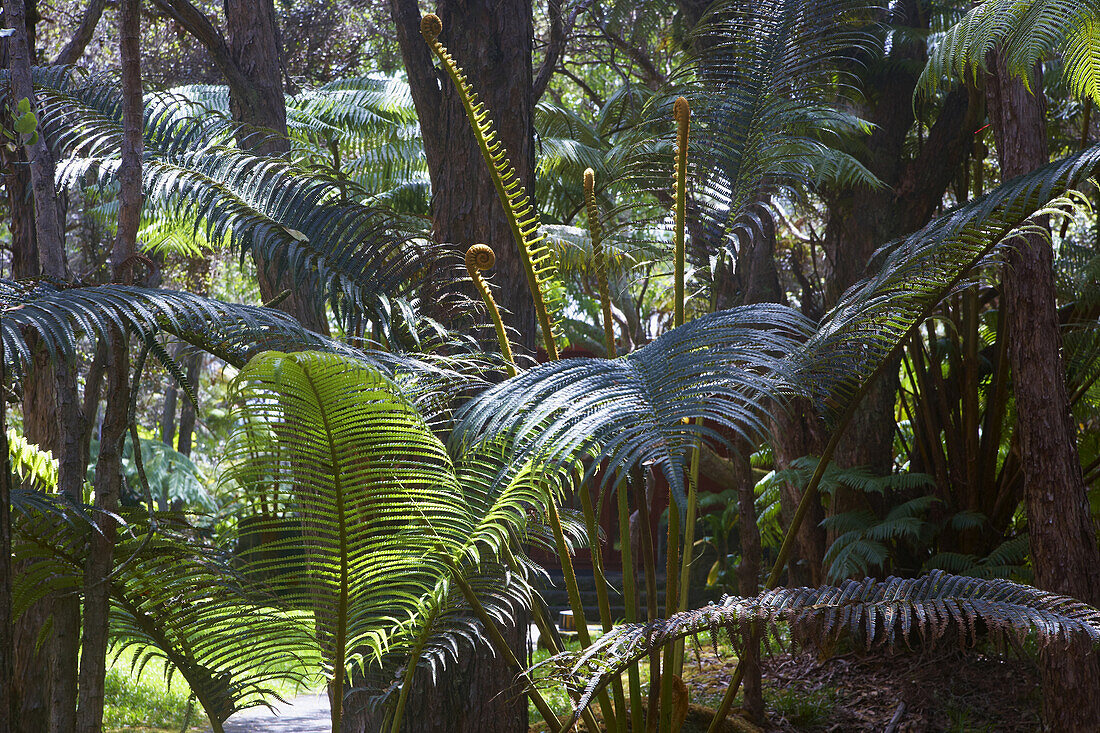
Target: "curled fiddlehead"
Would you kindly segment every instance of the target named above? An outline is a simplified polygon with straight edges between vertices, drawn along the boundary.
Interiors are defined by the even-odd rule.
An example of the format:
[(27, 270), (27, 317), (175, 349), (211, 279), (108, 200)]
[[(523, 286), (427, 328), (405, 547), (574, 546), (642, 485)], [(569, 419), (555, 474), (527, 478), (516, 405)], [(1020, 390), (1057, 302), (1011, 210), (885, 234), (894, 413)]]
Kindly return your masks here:
[(480, 273), (492, 268), (495, 263), (495, 254), (490, 246), (483, 244), (475, 244), (468, 249), (465, 258), (465, 264), (469, 275), (486, 305), (494, 325), (501, 352), (506, 362), (506, 367), (509, 377), (516, 376), (516, 371), (513, 356), (500, 313), (486, 281)]
[(519, 251), (534, 303), (546, 350), (551, 360), (559, 358), (555, 338), (557, 309), (560, 303), (562, 289), (553, 255), (542, 232), (539, 216), (508, 157), (506, 148), (495, 130), (489, 111), (468, 82), (465, 74), (438, 39), (443, 27), (440, 19), (432, 13), (421, 19), (421, 34), (455, 86), (503, 207)]
[(599, 213), (595, 199), (595, 171), (588, 167), (584, 172), (584, 190), (586, 207), (599, 295), (601, 304), (604, 333), (608, 359), (616, 358), (615, 340), (608, 281), (608, 265), (602, 242), (602, 229), (599, 218)]

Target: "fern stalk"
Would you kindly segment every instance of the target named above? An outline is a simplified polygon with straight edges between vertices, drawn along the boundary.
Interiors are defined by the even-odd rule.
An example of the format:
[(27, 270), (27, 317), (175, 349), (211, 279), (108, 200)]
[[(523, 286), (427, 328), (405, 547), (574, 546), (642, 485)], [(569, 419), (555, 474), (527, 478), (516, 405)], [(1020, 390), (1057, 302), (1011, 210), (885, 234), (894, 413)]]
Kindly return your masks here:
[(489, 246), (484, 244), (475, 244), (468, 249), (465, 258), (465, 264), (470, 277), (486, 305), (490, 316), (493, 322), (502, 355), (506, 362), (506, 369), (509, 377), (515, 377), (517, 372), (511, 348), (498, 307), (481, 272), (491, 269), (495, 263), (495, 254)]
[(680, 96), (674, 104), (673, 112), (677, 125), (677, 143), (675, 181), (674, 278), (674, 326), (682, 326), (685, 320), (685, 243), (687, 152), (689, 131), (690, 107), (686, 98)]
[(553, 325), (549, 310), (551, 305), (557, 306), (557, 269), (544, 235), (540, 231), (539, 216), (507, 156), (507, 150), (497, 137), (489, 111), (478, 99), (464, 73), (438, 39), (443, 24), (435, 14), (426, 14), (421, 21), (421, 34), (455, 86), (482, 155), (485, 160), (519, 250), (548, 357), (553, 361), (559, 358)]
[[(618, 514), (625, 613), (627, 623), (635, 623), (638, 619), (637, 599), (631, 541), (629, 504), (626, 492), (627, 481), (622, 480), (616, 488)], [(630, 699), (631, 730), (640, 732), (643, 728), (641, 701), (640, 672), (638, 663), (634, 662), (628, 669), (628, 680)]]
[(584, 173), (584, 193), (597, 280), (597, 285), (601, 306), (606, 351), (608, 359), (614, 359), (617, 355), (615, 343), (614, 325), (609, 294), (608, 268), (602, 240), (602, 230), (595, 198), (595, 172), (589, 167)]
[[(678, 610), (677, 593), (679, 587), (677, 569), (680, 558), (680, 533), (681, 519), (678, 504), (670, 496), (666, 553), (665, 616), (670, 617)], [(660, 709), (660, 731), (671, 731), (671, 708), (674, 679), (677, 675), (675, 663), (675, 645), (669, 645), (664, 648), (663, 674), (661, 678)]]
[[(682, 557), (679, 579), (678, 612), (687, 610), (690, 575), (690, 567), (693, 559), (694, 537), (697, 509), (697, 493), (699, 476), (701, 447), (697, 445), (693, 452), (690, 464), (687, 503), (687, 515), (685, 523), (685, 532), (683, 544), (684, 549)], [(678, 675), (682, 676), (684, 653), (684, 644), (682, 639), (675, 647), (674, 667)], [(701, 420), (696, 420), (697, 424), (701, 424)]]
[[(603, 571), (597, 520), (591, 497), (590, 487), (586, 485), (579, 488), (582, 510), (588, 535), (601, 624), (604, 632), (611, 632), (613, 625), (607, 590), (608, 585)], [(615, 705), (615, 722), (618, 733), (626, 733), (625, 700), (621, 677), (617, 677), (611, 681)]]
[[(578, 638), (582, 646), (586, 648), (592, 645), (592, 640), (588, 630), (576, 575), (569, 553), (556, 504), (552, 495), (548, 499), (547, 505), (550, 516), (550, 524), (554, 532), (555, 544), (562, 569)], [(610, 699), (606, 691), (600, 691), (599, 700), (605, 724), (610, 730), (615, 724), (615, 715)], [(566, 729), (571, 725), (567, 724)]]
[[(680, 97), (674, 102), (673, 115), (677, 125), (677, 144), (675, 170), (674, 249), (674, 327), (682, 326), (685, 321), (685, 258), (687, 152), (689, 135), (690, 107), (686, 98)], [(679, 508), (670, 495), (666, 568), (666, 615), (671, 616), (679, 607), (677, 597), (682, 581), (678, 582), (677, 569), (680, 547), (680, 530), (681, 520)], [(671, 731), (671, 700), (674, 678), (680, 670), (674, 659), (678, 656), (674, 645), (665, 649), (665, 660), (661, 686), (660, 731)], [(689, 547), (684, 547), (683, 554), (685, 568), (690, 563)], [(696, 508), (689, 506), (686, 514), (693, 516)], [(689, 491), (689, 501), (694, 494)]]

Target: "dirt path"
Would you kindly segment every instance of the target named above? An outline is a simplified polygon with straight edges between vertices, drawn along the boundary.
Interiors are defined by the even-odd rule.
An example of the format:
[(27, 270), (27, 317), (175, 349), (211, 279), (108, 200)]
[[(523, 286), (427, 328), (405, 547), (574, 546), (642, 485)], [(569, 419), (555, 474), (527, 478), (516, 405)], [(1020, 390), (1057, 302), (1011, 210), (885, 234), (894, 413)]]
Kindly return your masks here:
[(314, 693), (293, 698), (286, 703), (276, 705), (274, 712), (265, 707), (259, 707), (239, 712), (228, 719), (224, 727), (226, 733), (329, 733), (331, 726), (329, 702), (326, 693)]

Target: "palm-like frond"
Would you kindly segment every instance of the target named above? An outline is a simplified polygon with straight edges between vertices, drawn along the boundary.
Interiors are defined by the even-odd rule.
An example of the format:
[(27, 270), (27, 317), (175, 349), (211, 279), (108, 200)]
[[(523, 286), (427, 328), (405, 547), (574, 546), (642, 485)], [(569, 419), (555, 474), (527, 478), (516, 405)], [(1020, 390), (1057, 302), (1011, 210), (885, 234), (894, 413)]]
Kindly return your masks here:
[(186, 292), (150, 289), (115, 284), (89, 287), (66, 287), (44, 282), (17, 282), (0, 280), (0, 336), (3, 342), (4, 364), (14, 372), (17, 382), (31, 357), (25, 334), (31, 331), (37, 334), (43, 347), (55, 358), (74, 359), (81, 338), (102, 339), (112, 326), (136, 334), (148, 342), (159, 332), (170, 333), (237, 366), (243, 366), (253, 354), (263, 350), (321, 348), (352, 353), (351, 349), (335, 341), (306, 330), (292, 317), (270, 308), (227, 303)]
[(486, 445), (455, 465), (444, 446), (394, 382), (361, 361), (319, 352), (268, 353), (257, 356), (242, 370), (237, 382), (244, 432), (231, 445), (225, 477), (246, 494), (261, 496), (269, 511), (250, 523), (248, 532), (259, 539), (279, 528), (294, 527), (292, 535), (276, 542), (244, 543), (263, 547), (246, 555), (244, 570), (297, 609), (313, 614), (319, 643), (339, 687), (346, 667), (356, 665), (376, 673), (395, 669), (394, 661), (412, 657), (407, 670), (425, 666), (433, 670), (457, 649), (456, 638), (476, 639), (467, 622), (455, 614), (461, 605), (450, 581), (455, 568), (473, 578), (490, 613), (504, 614), (518, 603), (529, 603), (530, 591), (518, 566), (508, 568), (517, 575), (506, 582), (490, 572), (505, 547), (518, 544), (528, 510), (540, 511), (556, 488), (553, 476), (514, 466), (506, 483), (494, 483), (506, 463), (503, 447)]
[(984, 580), (934, 571), (920, 578), (848, 581), (839, 587), (774, 589), (752, 598), (726, 597), (718, 604), (673, 615), (669, 620), (621, 626), (594, 642), (588, 649), (548, 660), (554, 677), (567, 683), (580, 695), (573, 705), (578, 712), (591, 702), (595, 694), (633, 662), (674, 641), (708, 632), (717, 644), (719, 632), (726, 630), (736, 646), (740, 644), (741, 631), (754, 622), (773, 628), (782, 623), (788, 624), (796, 641), (828, 649), (843, 634), (864, 648), (933, 643), (953, 629), (964, 644), (987, 632), (998, 639), (1008, 635), (1021, 641), (1032, 634), (1042, 647), (1078, 638), (1100, 645), (1100, 611), (1077, 600), (1003, 580)]
[(736, 250), (735, 230), (744, 228), (751, 237), (754, 230), (752, 208), (774, 195), (802, 191), (821, 179), (876, 185), (878, 180), (854, 158), (832, 147), (838, 138), (866, 130), (866, 124), (835, 107), (838, 92), (843, 92), (846, 81), (836, 62), (869, 44), (870, 38), (860, 27), (866, 5), (845, 0), (809, 3), (791, 0), (772, 0), (750, 3), (717, 3), (688, 35), (687, 45), (694, 50), (683, 64), (671, 74), (669, 87), (648, 102), (624, 167), (637, 189), (666, 190), (671, 159), (667, 143), (653, 144), (667, 134), (671, 106), (677, 95), (689, 99), (692, 115), (692, 139), (689, 157), (692, 205), (706, 241), (693, 241), (694, 253)]
[(453, 439), (474, 445), (486, 436), (507, 435), (513, 444), (513, 460), (565, 462), (592, 455), (591, 474), (606, 457), (605, 476), (622, 474), (634, 465), (653, 462), (665, 473), (677, 502), (685, 501), (684, 466), (699, 437), (722, 442), (722, 428), (750, 438), (763, 430), (763, 416), (771, 401), (782, 397), (792, 363), (788, 358), (809, 332), (810, 323), (797, 312), (781, 306), (754, 305), (706, 315), (667, 333), (652, 343), (620, 359), (569, 359), (542, 365), (506, 381), (474, 398), (463, 409)]
[(958, 22), (947, 30), (935, 45), (918, 84), (918, 92), (926, 94), (934, 93), (945, 78), (955, 80), (975, 77), (979, 70), (984, 70), (988, 54), (999, 47), (1009, 71), (1027, 82), (1036, 63), (1057, 52), (1063, 58), (1065, 76), (1073, 93), (1081, 98), (1089, 97), (1100, 104), (1100, 4), (1093, 0), (988, 0), (975, 6)]
[[(183, 675), (217, 731), (226, 718), (237, 710), (269, 703), (278, 696), (274, 689), (278, 682), (303, 682), (317, 666), (317, 653), (311, 637), (291, 622), (273, 597), (250, 600), (245, 594), (228, 556), (196, 539), (188, 526), (169, 526), (174, 518), (165, 514), (152, 529), (144, 516), (127, 518), (127, 535), (116, 545), (116, 567), (111, 585), (112, 636), (119, 648), (135, 648), (134, 664), (140, 667), (156, 657), (163, 660), (171, 672)], [(25, 563), (26, 571), (16, 578), (14, 593), (21, 607), (48, 592), (80, 589), (91, 524), (64, 523), (54, 515), (42, 515), (18, 524), (15, 550)]]
[[(296, 284), (315, 282), (340, 316), (356, 309), (388, 328), (394, 315), (412, 316), (406, 301), (415, 301), (415, 288), (424, 281), (434, 251), (419, 231), (408, 229), (409, 222), (381, 208), (345, 201), (336, 182), (280, 159), (260, 157), (230, 145), (234, 126), (217, 113), (191, 117), (196, 102), (168, 93), (147, 95), (145, 130), (144, 188), (148, 204), (184, 214), (205, 231), (209, 241), (228, 241), (241, 250), (256, 252), (277, 277), (289, 271)], [(58, 180), (67, 184), (91, 181), (102, 184), (114, 179), (120, 160), (121, 128), (120, 93), (113, 80), (87, 79), (50, 69), (39, 74), (42, 131), (59, 152)]]
[(801, 382), (815, 396), (826, 414), (840, 414), (850, 405), (853, 397), (916, 325), (923, 323), (943, 297), (971, 274), (998, 246), (1026, 240), (1014, 240), (1027, 226), (1030, 218), (1044, 211), (1072, 208), (1081, 197), (1073, 191), (1086, 181), (1100, 163), (1100, 146), (1096, 146), (1007, 182), (986, 195), (951, 210), (917, 232), (884, 246), (874, 257), (873, 275), (848, 290), (806, 345), (800, 357), (805, 359)]

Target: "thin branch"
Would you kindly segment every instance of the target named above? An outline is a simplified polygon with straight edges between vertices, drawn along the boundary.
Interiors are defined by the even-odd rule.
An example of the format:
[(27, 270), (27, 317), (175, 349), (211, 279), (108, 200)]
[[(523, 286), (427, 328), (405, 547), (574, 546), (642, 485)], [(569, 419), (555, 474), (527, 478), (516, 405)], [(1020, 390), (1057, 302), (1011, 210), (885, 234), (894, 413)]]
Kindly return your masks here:
[(248, 97), (254, 93), (254, 87), (232, 56), (227, 42), (222, 34), (200, 10), (186, 0), (151, 0), (153, 4), (178, 23), (206, 48), (212, 60), (224, 77), (234, 93)]
[(55, 59), (53, 63), (57, 65), (64, 65), (75, 64), (81, 59), (88, 44), (91, 40), (106, 4), (106, 0), (90, 0), (82, 16), (80, 23), (69, 41)]

